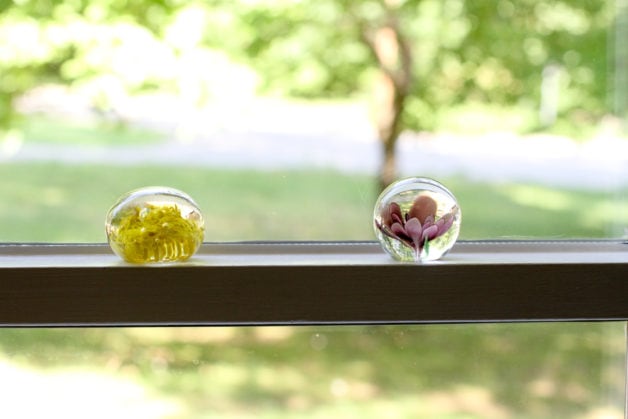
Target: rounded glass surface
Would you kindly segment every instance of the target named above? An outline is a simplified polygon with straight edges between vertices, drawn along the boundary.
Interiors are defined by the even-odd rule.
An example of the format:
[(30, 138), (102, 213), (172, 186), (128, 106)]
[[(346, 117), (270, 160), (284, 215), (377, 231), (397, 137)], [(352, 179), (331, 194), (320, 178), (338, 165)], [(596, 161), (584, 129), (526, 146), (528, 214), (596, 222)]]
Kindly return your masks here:
[(111, 207), (106, 218), (106, 232), (109, 244), (113, 252), (128, 262), (135, 263), (164, 262), (184, 261), (191, 257), (202, 244), (204, 236), (204, 220), (200, 209), (190, 196), (176, 189), (164, 187), (146, 187), (126, 193)]
[(435, 180), (419, 177), (414, 177), (401, 180), (392, 184), (383, 191), (376, 202), (374, 210), (374, 231), (383, 249), (392, 256), (395, 260), (407, 262), (419, 262), (437, 260), (444, 256), (453, 246), (458, 238), (461, 222), (461, 212), (455, 196), (445, 187)]

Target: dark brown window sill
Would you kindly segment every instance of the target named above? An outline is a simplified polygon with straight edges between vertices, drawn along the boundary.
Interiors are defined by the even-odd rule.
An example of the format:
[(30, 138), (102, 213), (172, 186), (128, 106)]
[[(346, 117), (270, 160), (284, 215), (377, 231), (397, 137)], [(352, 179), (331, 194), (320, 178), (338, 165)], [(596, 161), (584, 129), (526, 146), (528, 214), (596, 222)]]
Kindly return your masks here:
[(210, 325), (309, 324), (379, 324), (461, 322), (628, 320), (628, 245), (619, 241), (460, 242), (442, 261), (421, 265), (395, 263), (374, 243), (257, 243), (205, 244), (193, 259), (183, 264), (161, 265), (129, 265), (116, 258), (105, 245), (0, 245), (0, 326)]

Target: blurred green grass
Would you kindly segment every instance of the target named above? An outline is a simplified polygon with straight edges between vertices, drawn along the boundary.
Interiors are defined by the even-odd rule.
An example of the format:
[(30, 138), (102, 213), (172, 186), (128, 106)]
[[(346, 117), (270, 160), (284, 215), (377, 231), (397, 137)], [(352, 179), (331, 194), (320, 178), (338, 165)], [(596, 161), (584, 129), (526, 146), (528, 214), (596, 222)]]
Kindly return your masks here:
[(154, 144), (165, 140), (167, 135), (151, 130), (126, 124), (120, 121), (109, 121), (101, 119), (90, 121), (69, 120), (42, 115), (30, 115), (26, 117), (20, 117), (11, 127), (22, 135), (21, 136), (29, 142), (41, 143), (53, 145), (138, 145)]
[[(308, 170), (264, 172), (245, 170), (151, 166), (71, 165), (44, 163), (4, 163), (0, 167), (0, 242), (105, 242), (104, 221), (107, 211), (119, 196), (132, 189), (152, 185), (170, 186), (187, 192), (198, 202), (206, 217), (206, 241), (259, 240), (370, 240), (374, 238), (371, 225), (372, 210), (377, 194), (374, 180), (371, 176), (342, 174), (334, 171)], [(493, 183), (468, 181), (462, 178), (439, 179), (458, 197), (463, 215), (461, 239), (514, 238), (546, 238), (557, 239), (619, 237), (628, 223), (628, 213), (625, 200), (628, 193), (554, 188), (542, 185), (504, 182)]]
[[(178, 414), (157, 417), (202, 419), (216, 417), (261, 418), (397, 417), (451, 419), (510, 418), (525, 419), (596, 418), (596, 409), (606, 412), (605, 418), (620, 418), (623, 400), (624, 332), (621, 323), (504, 325), (235, 328), (70, 329), (0, 329), (0, 360), (52, 374), (70, 369), (90, 371), (139, 383), (154, 398), (176, 403)], [(372, 240), (371, 220), (373, 204), (377, 194), (373, 177), (312, 170), (266, 172), (151, 166), (75, 165), (6, 162), (0, 165), (0, 242), (105, 242), (104, 221), (107, 210), (123, 192), (146, 185), (167, 185), (184, 190), (196, 199), (206, 215), (207, 241), (252, 240)], [(441, 179), (459, 199), (463, 214), (462, 238), (544, 238), (607, 237), (624, 222), (627, 212), (618, 211), (617, 193), (558, 189), (530, 184), (472, 182), (461, 178)]]
[[(595, 411), (607, 412), (606, 418), (620, 418), (623, 400), (624, 335), (621, 323), (561, 324), (239, 328), (65, 329), (0, 329), (0, 360), (50, 373), (78, 368), (137, 381), (155, 397), (175, 401), (180, 413), (170, 416), (198, 419), (214, 417), (263, 418), (395, 417), (452, 419), (509, 418), (597, 418)], [(0, 242), (105, 242), (104, 221), (107, 210), (123, 192), (147, 185), (166, 185), (189, 192), (206, 214), (206, 241), (257, 240), (373, 240), (371, 216), (377, 194), (374, 177), (319, 170), (273, 171), (233, 170), (171, 166), (66, 165), (57, 163), (7, 162), (0, 163)], [(537, 184), (504, 182), (477, 182), (459, 177), (440, 179), (458, 198), (463, 212), (462, 239), (511, 238), (571, 238), (618, 237), (628, 222), (624, 191), (612, 192), (554, 188)]]
[[(336, 417), (448, 419), (515, 418), (519, 419), (590, 418), (620, 418), (623, 399), (624, 336), (622, 323), (546, 323), (542, 324), (495, 324), (473, 325), (300, 327), (64, 329), (0, 329), (0, 351), (13, 362), (53, 373), (61, 368), (84, 369), (134, 380), (145, 386), (154, 397), (177, 402), (178, 414), (164, 417), (202, 418), (223, 417), (254, 418), (323, 418)], [(607, 416), (595, 415), (603, 407)]]

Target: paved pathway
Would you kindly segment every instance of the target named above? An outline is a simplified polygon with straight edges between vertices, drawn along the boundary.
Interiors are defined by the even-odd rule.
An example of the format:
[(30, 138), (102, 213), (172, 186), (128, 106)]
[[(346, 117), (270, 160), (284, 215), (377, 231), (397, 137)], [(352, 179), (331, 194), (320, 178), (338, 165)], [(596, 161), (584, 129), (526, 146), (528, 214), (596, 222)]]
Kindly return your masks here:
[[(208, 167), (249, 168), (268, 170), (310, 167), (327, 168), (353, 173), (376, 173), (380, 159), (380, 149), (368, 120), (366, 108), (354, 104), (319, 106), (263, 102), (237, 110), (216, 109), (194, 115), (184, 108), (173, 108), (171, 100), (167, 99), (161, 105), (156, 101), (133, 104), (126, 113), (130, 121), (167, 132), (172, 140), (159, 145), (117, 147), (55, 146), (26, 142), (17, 148), (0, 144), (0, 160), (27, 161), (57, 160), (72, 163), (95, 163), (126, 164), (149, 163)], [(614, 188), (628, 185), (628, 140), (605, 136), (580, 144), (555, 136), (539, 136), (520, 137), (505, 133), (471, 137), (448, 135), (433, 136), (426, 134), (403, 136), (398, 145), (399, 168), (403, 175), (423, 175), (437, 178), (452, 175), (459, 175), (474, 179), (493, 181), (530, 181), (557, 186), (595, 188)]]
[[(432, 140), (426, 136), (401, 139), (398, 149), (399, 167), (403, 175), (422, 175), (436, 177), (460, 175), (479, 180), (500, 181), (530, 181), (557, 186), (595, 188), (612, 188), (628, 185), (628, 140), (597, 140), (581, 145), (557, 138), (518, 138), (505, 135), (495, 135), (481, 138), (440, 137)], [(154, 146), (112, 147), (56, 146), (25, 143), (12, 156), (5, 155), (3, 160), (24, 161), (46, 161), (53, 160), (71, 163), (106, 163), (126, 165), (142, 163), (229, 168), (252, 168), (266, 170), (312, 167), (333, 169), (351, 173), (376, 173), (381, 158), (377, 141), (358, 141), (354, 138), (338, 136), (309, 136), (305, 134), (260, 132), (248, 133), (236, 133), (230, 132), (206, 138), (202, 141), (188, 144), (174, 141)]]

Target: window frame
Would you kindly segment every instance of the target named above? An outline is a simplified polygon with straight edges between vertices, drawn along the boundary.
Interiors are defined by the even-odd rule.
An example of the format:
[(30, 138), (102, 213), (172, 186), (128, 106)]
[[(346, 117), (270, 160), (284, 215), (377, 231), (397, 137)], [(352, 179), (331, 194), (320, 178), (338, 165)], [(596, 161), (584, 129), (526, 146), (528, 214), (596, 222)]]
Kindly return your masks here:
[(393, 262), (374, 242), (313, 242), (205, 243), (197, 255), (185, 263), (161, 265), (130, 265), (113, 256), (107, 245), (76, 245), (12, 244), (0, 245), (0, 327), (183, 326), (402, 324), (567, 321), (616, 321), (628, 319), (628, 244), (619, 240), (597, 241), (501, 241), (459, 242), (442, 261), (418, 264)]

